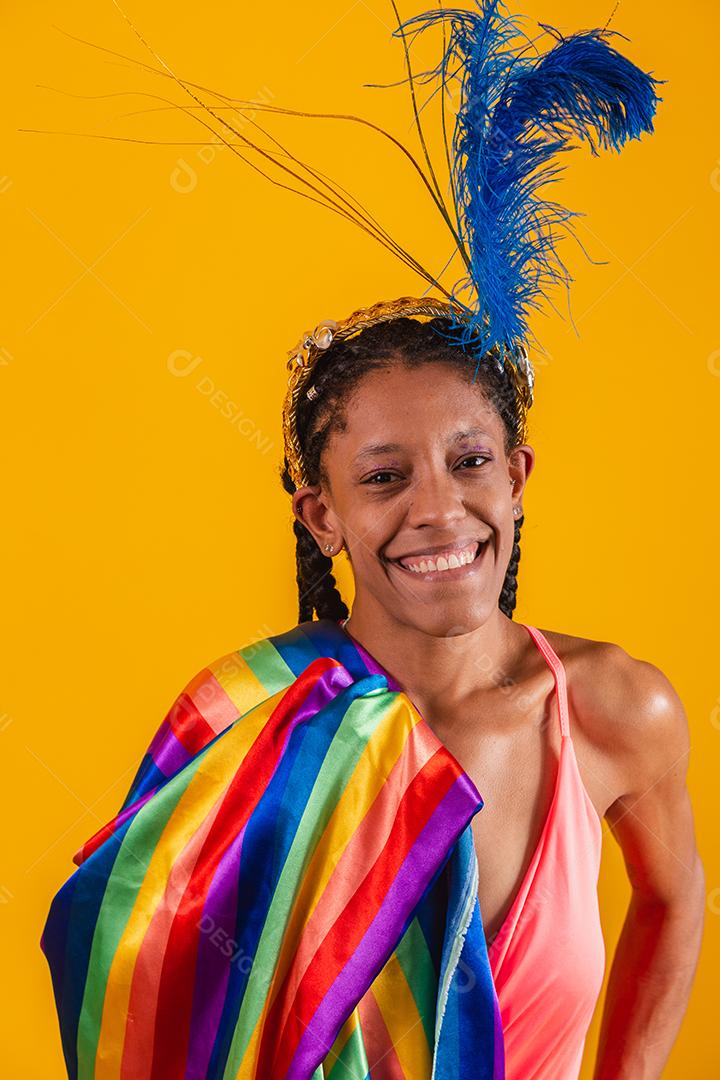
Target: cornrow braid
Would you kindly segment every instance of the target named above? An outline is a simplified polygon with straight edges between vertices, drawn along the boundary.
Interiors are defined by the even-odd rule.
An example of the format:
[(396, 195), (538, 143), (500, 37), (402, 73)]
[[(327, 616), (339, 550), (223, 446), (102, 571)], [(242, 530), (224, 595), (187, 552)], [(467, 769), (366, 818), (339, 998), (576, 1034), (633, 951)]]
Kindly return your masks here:
[[(467, 350), (449, 338), (450, 321), (439, 316), (424, 322), (404, 316), (366, 327), (352, 338), (333, 342), (318, 359), (312, 372), (311, 385), (318, 391), (312, 400), (302, 395), (297, 404), (296, 422), (306, 478), (309, 484), (328, 483), (322, 457), (331, 434), (346, 430), (344, 406), (358, 383), (372, 371), (387, 368), (399, 362), (410, 368), (430, 363), (444, 363), (463, 373), (470, 383), (477, 369), (475, 380), (497, 412), (504, 426), (506, 455), (520, 442), (520, 416), (515, 389), (509, 376), (488, 358), (476, 366)], [(298, 622), (326, 618), (339, 622), (350, 613), (341, 596), (332, 572), (332, 560), (321, 551), (313, 536), (303, 523), (295, 518), (293, 528), (296, 539), (296, 579), (298, 591)], [(498, 604), (504, 615), (511, 619), (516, 604), (522, 518), (514, 521), (514, 542)], [(283, 487), (289, 495), (297, 491), (285, 459), (279, 473)]]

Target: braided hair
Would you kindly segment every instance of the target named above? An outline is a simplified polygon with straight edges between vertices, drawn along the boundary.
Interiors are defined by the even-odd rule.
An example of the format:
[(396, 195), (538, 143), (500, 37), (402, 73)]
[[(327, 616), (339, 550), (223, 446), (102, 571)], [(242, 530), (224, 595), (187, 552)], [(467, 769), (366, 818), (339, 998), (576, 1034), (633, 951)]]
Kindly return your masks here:
[[(373, 370), (384, 369), (399, 361), (409, 368), (433, 362), (445, 363), (462, 372), (470, 382), (473, 377), (499, 415), (505, 431), (504, 448), (507, 455), (519, 442), (519, 421), (516, 392), (508, 376), (492, 362), (472, 363), (467, 349), (440, 334), (447, 334), (451, 324), (446, 317), (436, 317), (423, 323), (405, 315), (367, 327), (350, 339), (334, 341), (317, 359), (309, 384), (318, 390), (312, 401), (302, 394), (297, 404), (296, 425), (308, 485), (327, 483), (327, 474), (322, 462), (323, 451), (332, 433), (346, 430), (343, 407), (360, 381)], [(332, 559), (324, 554), (306, 526), (296, 518), (293, 524), (296, 541), (296, 577), (299, 605), (298, 622), (311, 621), (315, 611), (318, 618), (342, 621), (350, 611), (341, 596), (332, 573)], [(514, 542), (498, 604), (504, 615), (511, 619), (516, 603), (520, 531), (524, 519), (521, 515), (514, 523)], [(285, 458), (279, 474), (285, 491), (292, 495), (296, 490)]]

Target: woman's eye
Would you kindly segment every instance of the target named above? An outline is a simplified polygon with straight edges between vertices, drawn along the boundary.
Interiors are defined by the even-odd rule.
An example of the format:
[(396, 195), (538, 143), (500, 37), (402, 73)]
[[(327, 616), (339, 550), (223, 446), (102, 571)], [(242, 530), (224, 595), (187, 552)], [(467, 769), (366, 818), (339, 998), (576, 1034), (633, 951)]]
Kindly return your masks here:
[[(378, 478), (389, 477), (390, 481), (398, 475), (389, 470), (381, 470), (368, 477), (363, 483), (373, 486), (385, 486), (385, 483)], [(468, 462), (480, 461), (482, 463), (491, 460), (489, 455), (479, 453), (468, 456), (460, 461), (460, 467)]]
[[(363, 483), (370, 484), (372, 485), (378, 477), (387, 476), (393, 477), (393, 473), (387, 470), (383, 470), (376, 473), (367, 478)], [(385, 486), (382, 484), (377, 484), (374, 486)]]
[(466, 462), (470, 461), (479, 460), (483, 462), (491, 460), (489, 456), (483, 454), (477, 453), (469, 456), (463, 459), (460, 463), (461, 466)]

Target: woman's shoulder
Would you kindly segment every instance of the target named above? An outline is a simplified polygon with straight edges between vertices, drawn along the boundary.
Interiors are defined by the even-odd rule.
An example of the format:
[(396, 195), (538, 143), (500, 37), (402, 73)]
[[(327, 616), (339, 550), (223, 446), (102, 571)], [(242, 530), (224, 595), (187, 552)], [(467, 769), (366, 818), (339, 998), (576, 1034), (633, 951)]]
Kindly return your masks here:
[(566, 673), (571, 732), (585, 742), (590, 750), (602, 755), (609, 768), (619, 795), (632, 789), (633, 779), (641, 762), (645, 773), (650, 758), (657, 752), (662, 758), (662, 747), (678, 744), (686, 738), (687, 718), (678, 694), (667, 675), (651, 661), (634, 656), (621, 644), (566, 634), (557, 631), (541, 630), (562, 662)]

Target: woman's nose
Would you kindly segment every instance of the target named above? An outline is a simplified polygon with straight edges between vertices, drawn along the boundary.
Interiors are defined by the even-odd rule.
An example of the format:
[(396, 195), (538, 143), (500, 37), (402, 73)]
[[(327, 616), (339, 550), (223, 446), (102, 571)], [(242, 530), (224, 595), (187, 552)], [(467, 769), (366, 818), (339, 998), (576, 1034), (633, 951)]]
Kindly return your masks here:
[(417, 527), (424, 525), (433, 525), (437, 527), (444, 527), (466, 517), (466, 511), (458, 484), (446, 471), (443, 475), (429, 474), (417, 479), (412, 488), (410, 505), (407, 516), (408, 524)]

